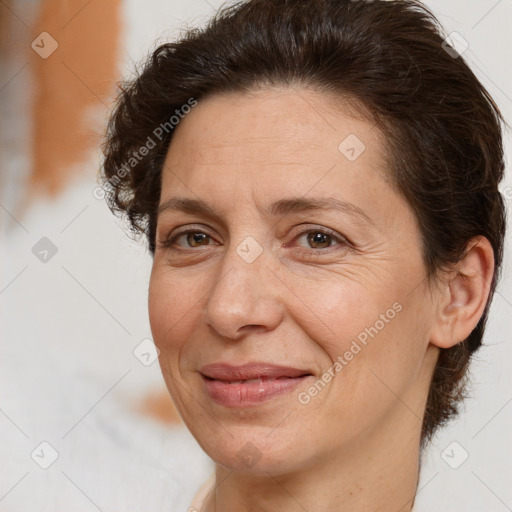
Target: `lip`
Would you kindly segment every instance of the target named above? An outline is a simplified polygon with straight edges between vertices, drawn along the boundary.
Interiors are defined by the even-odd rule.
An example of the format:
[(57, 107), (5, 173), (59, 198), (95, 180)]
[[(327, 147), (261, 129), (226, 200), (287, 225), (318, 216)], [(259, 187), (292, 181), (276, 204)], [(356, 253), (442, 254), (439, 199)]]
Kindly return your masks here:
[(240, 365), (232, 365), (228, 363), (219, 362), (203, 366), (199, 371), (205, 376), (217, 380), (230, 381), (245, 380), (262, 378), (267, 379), (286, 377), (292, 378), (301, 376), (307, 374), (312, 374), (309, 370), (263, 362), (251, 362)]
[(272, 398), (288, 393), (306, 380), (314, 376), (309, 370), (263, 362), (250, 362), (242, 365), (233, 365), (226, 363), (214, 363), (202, 367), (200, 371), (206, 391), (212, 400), (227, 407), (243, 407), (257, 405)]

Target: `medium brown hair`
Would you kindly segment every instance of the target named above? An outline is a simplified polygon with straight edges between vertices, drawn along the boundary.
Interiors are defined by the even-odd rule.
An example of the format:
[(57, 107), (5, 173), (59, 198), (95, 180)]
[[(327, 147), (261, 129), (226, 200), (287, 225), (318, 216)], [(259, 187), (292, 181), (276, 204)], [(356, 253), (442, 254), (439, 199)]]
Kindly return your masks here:
[(467, 369), (472, 354), (481, 346), (489, 307), (500, 274), (505, 230), (505, 207), (498, 186), (504, 174), (501, 123), (503, 119), (496, 104), (462, 58), (445, 41), (442, 28), (432, 13), (420, 1), (278, 0), (243, 0), (221, 9), (203, 29), (190, 29), (177, 41), (158, 46), (135, 78), (123, 84), (109, 124), (105, 145), (102, 182), (111, 211), (127, 215), (132, 233), (146, 235), (152, 255), (155, 249), (156, 213), (160, 199), (162, 167), (176, 125), (194, 102), (214, 93), (242, 92), (278, 84), (308, 87), (354, 101), (362, 113), (378, 125), (386, 139), (390, 152), (389, 181), (403, 195), (415, 213), (422, 236), (422, 254), (429, 278), (461, 260), (472, 237), (482, 235), (490, 241), (496, 262), (488, 302), (479, 323), (467, 338), (450, 349), (441, 349), (429, 391), (422, 429), (422, 446), (442, 424), (459, 411), (457, 405), (465, 395)]

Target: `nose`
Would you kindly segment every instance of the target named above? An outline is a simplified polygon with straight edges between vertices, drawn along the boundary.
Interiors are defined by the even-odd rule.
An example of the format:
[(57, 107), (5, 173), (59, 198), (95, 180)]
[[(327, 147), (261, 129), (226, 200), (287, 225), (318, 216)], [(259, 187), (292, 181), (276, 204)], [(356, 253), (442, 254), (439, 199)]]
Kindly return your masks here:
[(282, 290), (283, 284), (276, 275), (274, 270), (269, 267), (263, 254), (251, 263), (246, 262), (233, 248), (226, 255), (215, 283), (211, 289), (205, 308), (206, 321), (220, 336), (235, 340), (240, 338), (252, 330), (270, 331), (276, 328), (283, 320), (284, 312), (284, 306), (282, 298)]

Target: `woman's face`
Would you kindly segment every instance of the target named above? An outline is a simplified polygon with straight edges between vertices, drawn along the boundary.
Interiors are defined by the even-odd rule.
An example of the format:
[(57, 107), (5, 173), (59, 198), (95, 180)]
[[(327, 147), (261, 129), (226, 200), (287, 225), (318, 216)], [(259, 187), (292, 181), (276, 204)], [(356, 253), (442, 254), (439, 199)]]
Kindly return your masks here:
[[(420, 253), (420, 235), (411, 207), (385, 182), (387, 142), (372, 124), (349, 116), (330, 98), (315, 91), (274, 88), (248, 94), (215, 95), (201, 101), (177, 126), (162, 175), (161, 211), (157, 225), (157, 244), (171, 239), (167, 247), (156, 246), (149, 290), (149, 317), (164, 379), (182, 419), (203, 448), (216, 462), (235, 470), (276, 474), (323, 462), (330, 458), (390, 445), (396, 437), (403, 443), (418, 441), (423, 410), (438, 350), (428, 343), (435, 310)], [(244, 381), (257, 375), (235, 370), (219, 373), (204, 367), (218, 363), (236, 366), (256, 362), (255, 373), (269, 371), (262, 382)], [(209, 381), (202, 373), (218, 378)]]

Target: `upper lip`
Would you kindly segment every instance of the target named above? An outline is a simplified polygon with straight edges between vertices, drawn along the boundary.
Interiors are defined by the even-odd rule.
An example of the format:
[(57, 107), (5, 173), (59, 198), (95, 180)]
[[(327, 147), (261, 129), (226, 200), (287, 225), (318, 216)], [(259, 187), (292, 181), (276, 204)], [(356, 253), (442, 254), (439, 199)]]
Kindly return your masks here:
[(251, 362), (240, 365), (234, 365), (219, 362), (203, 366), (200, 371), (203, 375), (212, 379), (229, 381), (240, 380), (246, 380), (262, 378), (297, 377), (312, 374), (307, 370), (293, 367), (277, 365), (271, 363), (261, 362)]

